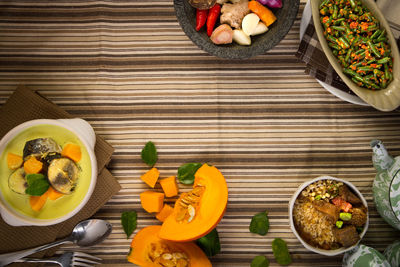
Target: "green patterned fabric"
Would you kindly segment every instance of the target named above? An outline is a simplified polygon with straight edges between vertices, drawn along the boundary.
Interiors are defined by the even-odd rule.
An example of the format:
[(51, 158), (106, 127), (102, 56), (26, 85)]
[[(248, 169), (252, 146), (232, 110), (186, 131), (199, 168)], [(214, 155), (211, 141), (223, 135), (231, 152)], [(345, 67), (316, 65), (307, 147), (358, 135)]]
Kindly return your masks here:
[(399, 267), (400, 265), (400, 241), (395, 241), (395, 242), (388, 246), (385, 250), (383, 254), (391, 266), (392, 267)]
[(374, 166), (378, 171), (375, 179), (373, 183), (373, 192), (374, 200), (377, 209), (382, 218), (393, 227), (400, 230), (400, 171), (400, 157), (396, 157), (394, 160), (388, 153), (380, 140), (372, 140), (371, 145), (373, 150), (373, 154), (372, 158)]
[(342, 264), (343, 267), (392, 267), (389, 263), (381, 253), (374, 249), (370, 247), (360, 244), (353, 249), (345, 253)]

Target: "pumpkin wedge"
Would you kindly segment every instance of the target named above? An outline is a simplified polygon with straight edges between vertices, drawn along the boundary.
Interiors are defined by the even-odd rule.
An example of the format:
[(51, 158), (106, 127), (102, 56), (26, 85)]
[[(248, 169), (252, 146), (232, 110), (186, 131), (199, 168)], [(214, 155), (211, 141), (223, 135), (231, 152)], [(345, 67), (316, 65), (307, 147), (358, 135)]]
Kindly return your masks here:
[(157, 225), (153, 226), (149, 226), (144, 228), (137, 233), (132, 241), (130, 251), (127, 257), (128, 261), (143, 267), (170, 266), (205, 267), (210, 267), (212, 266), (206, 255), (204, 253), (194, 242), (186, 242), (180, 243), (163, 240), (158, 237), (161, 226)]
[(195, 174), (195, 178), (193, 188), (190, 192), (182, 193), (177, 201), (176, 201), (172, 215), (167, 218), (162, 225), (159, 235), (160, 238), (172, 241), (183, 242), (195, 240), (209, 233), (220, 221), (226, 209), (228, 198), (228, 188), (224, 176), (216, 167), (205, 164), (199, 168)]

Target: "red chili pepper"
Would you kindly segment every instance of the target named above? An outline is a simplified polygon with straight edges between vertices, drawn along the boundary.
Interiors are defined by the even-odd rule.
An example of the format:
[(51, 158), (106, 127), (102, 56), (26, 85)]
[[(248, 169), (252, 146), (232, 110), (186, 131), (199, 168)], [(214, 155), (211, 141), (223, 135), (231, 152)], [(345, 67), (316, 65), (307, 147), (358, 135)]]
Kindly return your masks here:
[(208, 10), (203, 10), (197, 9), (196, 12), (196, 31), (198, 31), (205, 25), (207, 18), (208, 14)]
[(210, 36), (211, 36), (212, 33), (217, 20), (220, 14), (221, 7), (219, 4), (215, 4), (209, 11), (207, 19), (207, 35)]

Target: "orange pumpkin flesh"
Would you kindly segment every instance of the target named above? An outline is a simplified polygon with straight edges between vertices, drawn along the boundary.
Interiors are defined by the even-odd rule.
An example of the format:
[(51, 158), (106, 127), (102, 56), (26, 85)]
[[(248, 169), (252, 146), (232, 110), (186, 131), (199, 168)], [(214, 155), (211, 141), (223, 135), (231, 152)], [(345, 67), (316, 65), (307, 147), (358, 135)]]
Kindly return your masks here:
[(174, 210), (171, 216), (167, 217), (162, 226), (159, 235), (160, 238), (172, 241), (183, 242), (195, 240), (209, 233), (219, 222), (221, 220), (226, 208), (228, 199), (228, 190), (226, 182), (220, 171), (215, 167), (205, 164), (199, 168), (195, 175), (195, 179), (192, 192), (197, 190), (201, 193), (195, 195), (200, 195), (200, 199), (198, 203), (193, 205), (195, 211), (195, 215), (187, 221), (187, 215), (182, 221), (180, 201), (188, 195), (182, 194), (175, 204)]
[[(157, 225), (145, 227), (138, 232), (132, 241), (131, 246), (131, 250), (127, 257), (128, 261), (143, 267), (156, 267), (163, 266), (153, 262), (151, 257), (154, 257), (153, 248), (162, 246), (168, 248), (169, 254), (178, 253), (186, 257), (189, 267), (210, 267), (212, 266), (206, 255), (204, 253), (196, 244), (192, 242), (178, 243), (160, 239), (158, 236), (161, 226)], [(164, 255), (160, 255), (161, 258)]]

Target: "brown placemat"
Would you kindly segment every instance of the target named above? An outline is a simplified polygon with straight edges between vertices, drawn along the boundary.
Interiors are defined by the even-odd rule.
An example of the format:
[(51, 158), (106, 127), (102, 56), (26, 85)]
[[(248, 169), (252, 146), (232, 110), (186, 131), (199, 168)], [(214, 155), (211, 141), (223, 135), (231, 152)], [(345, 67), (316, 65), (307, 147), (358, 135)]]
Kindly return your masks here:
[(311, 17), (299, 46), (296, 56), (306, 64), (305, 73), (338, 89), (350, 94), (355, 95), (350, 89), (342, 80), (335, 70), (333, 68), (329, 62), (328, 59), (323, 51), (318, 39), (317, 33), (316, 33), (312, 18)]
[[(0, 110), (1, 127), (0, 128), (0, 136), (3, 137), (9, 130), (22, 123), (30, 120), (39, 119), (50, 119), (73, 118), (71, 115), (38, 93), (33, 91), (22, 85), (20, 85), (3, 106)], [(95, 152), (97, 160), (98, 170), (100, 171), (110, 160), (114, 150), (112, 146), (106, 142), (103, 138), (97, 136), (95, 148)]]
[[(80, 212), (65, 222), (50, 226), (41, 227), (35, 226), (14, 227), (7, 224), (0, 218), (0, 253), (4, 253), (23, 249), (33, 247), (51, 242), (59, 238), (67, 236), (78, 222), (90, 217), (99, 209), (116, 193), (120, 190), (120, 186), (118, 182), (105, 167), (110, 160), (114, 149), (101, 137), (97, 136), (95, 150), (99, 173), (94, 191), (88, 202)], [(0, 127), (0, 137), (4, 136), (8, 131), (19, 124), (29, 120), (38, 119), (49, 119), (72, 118), (71, 115), (37, 93), (23, 86), (19, 86), (0, 110), (0, 119), (2, 123), (2, 127)]]

